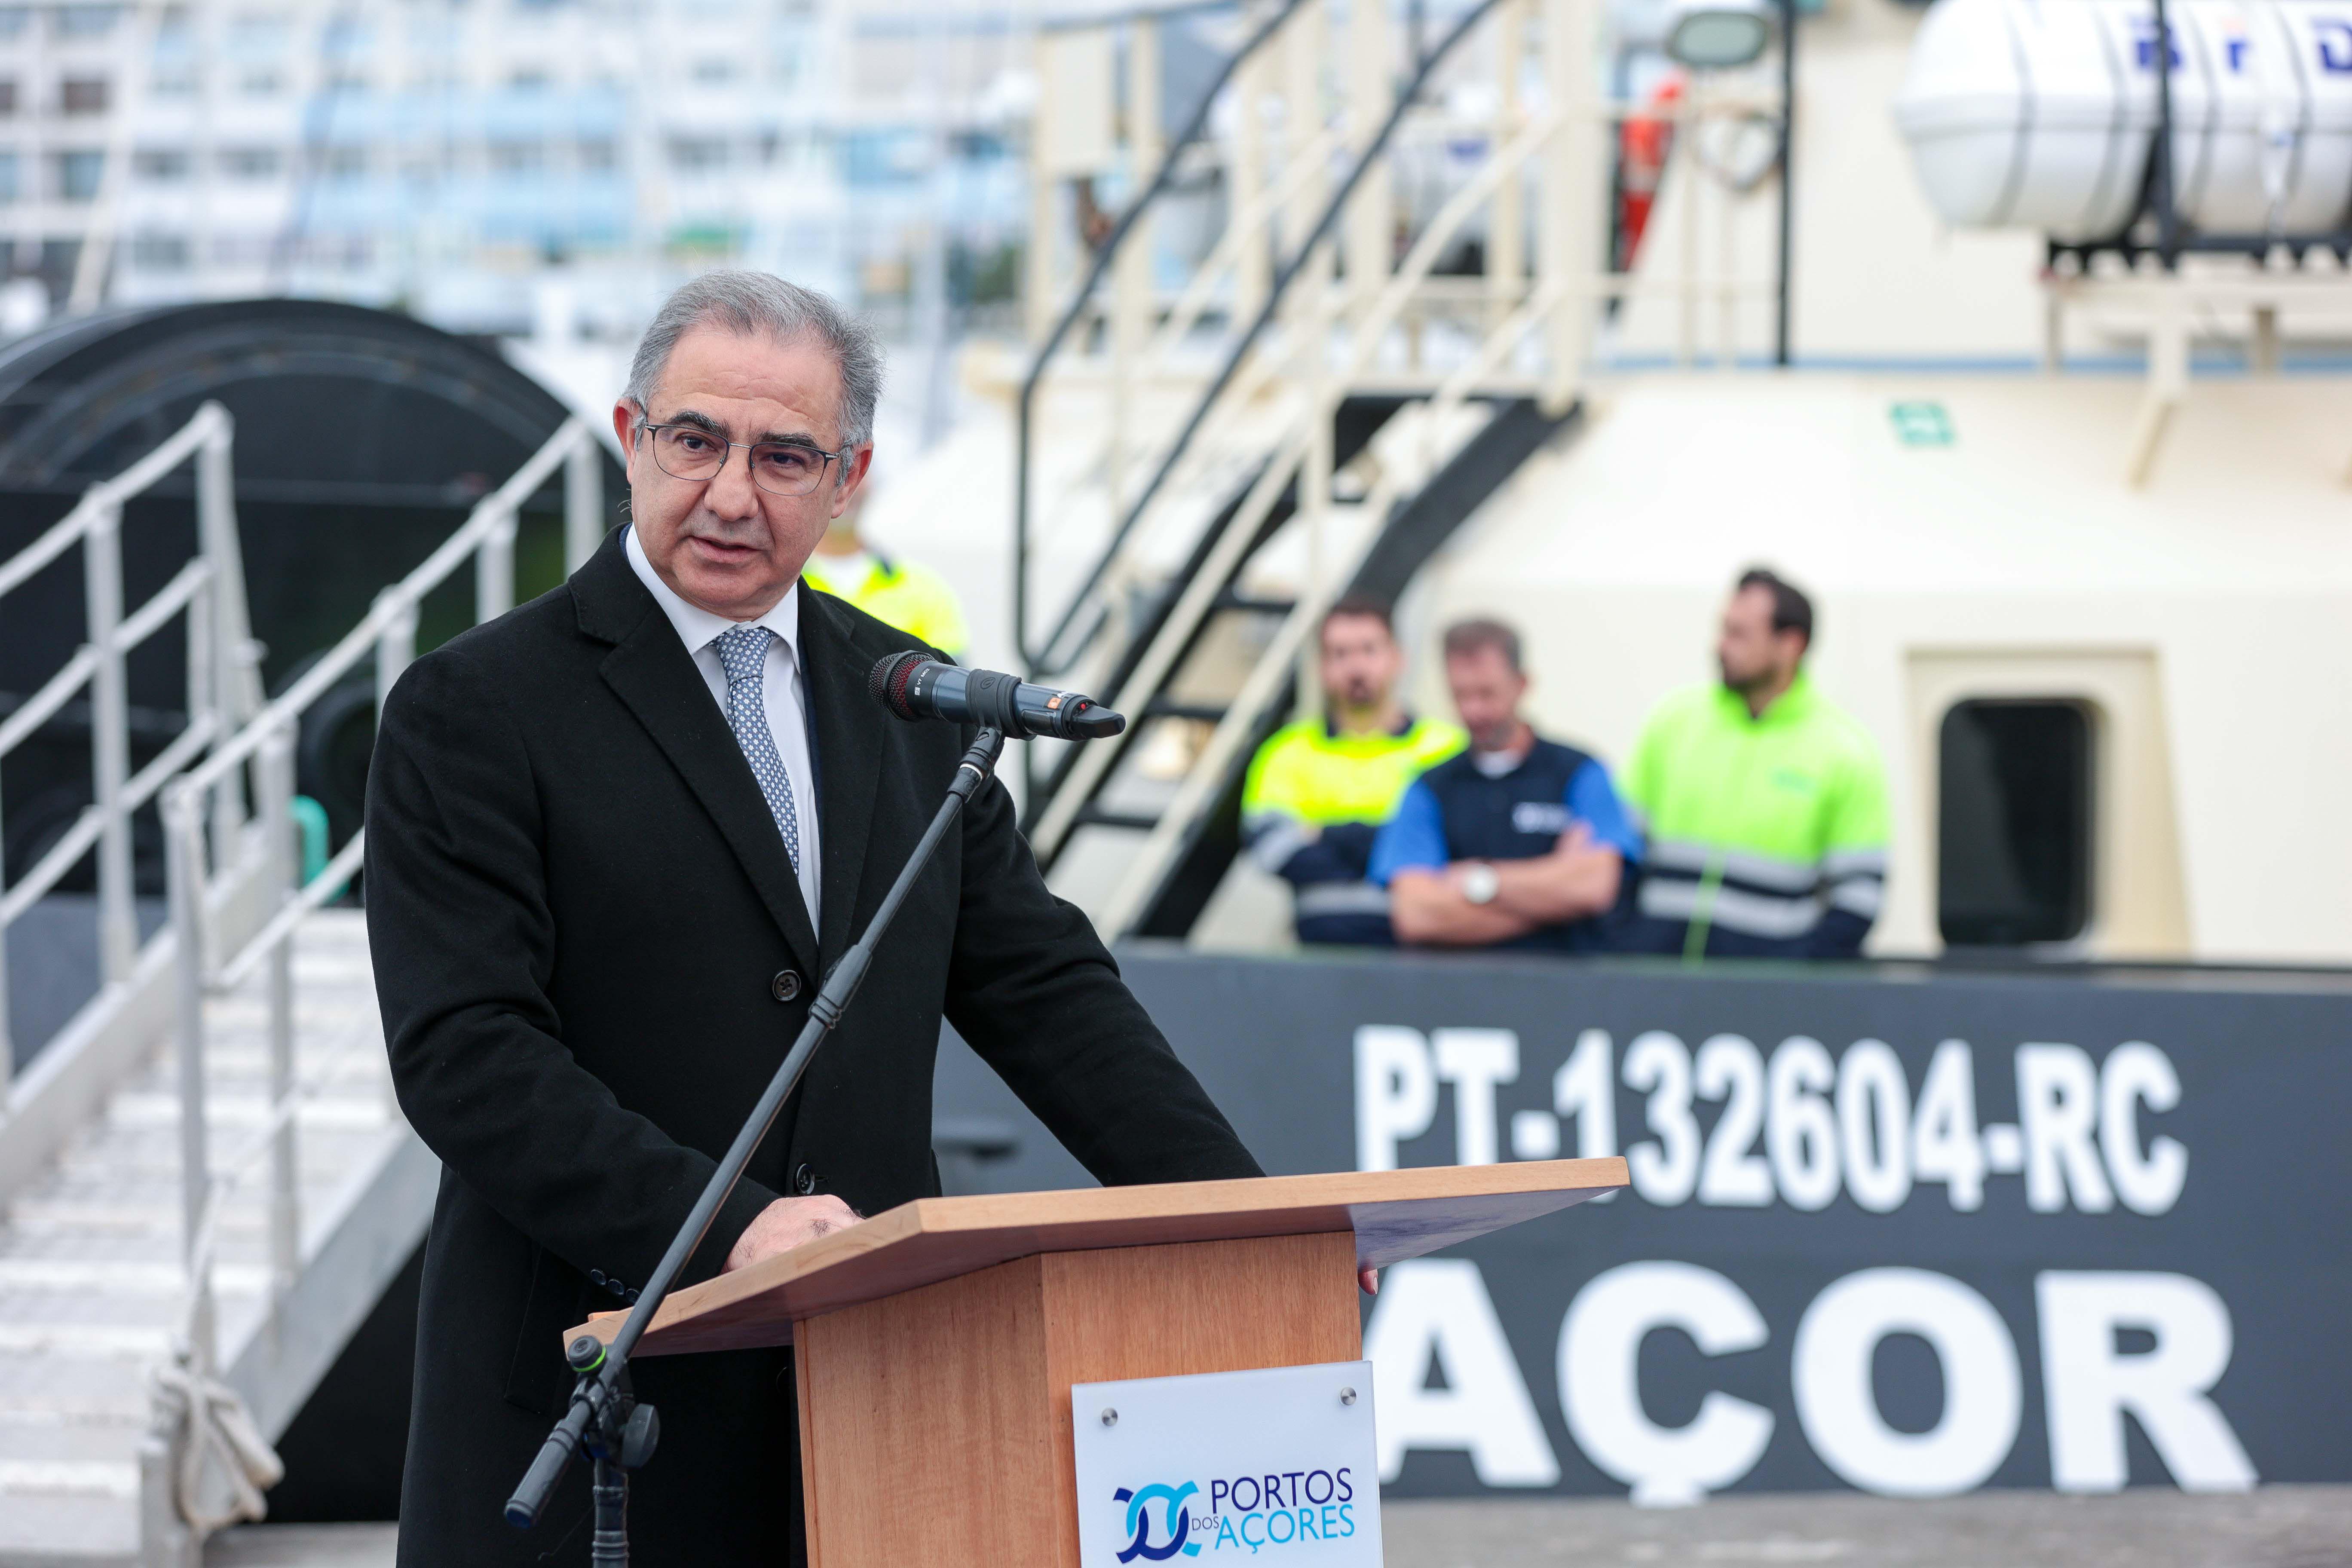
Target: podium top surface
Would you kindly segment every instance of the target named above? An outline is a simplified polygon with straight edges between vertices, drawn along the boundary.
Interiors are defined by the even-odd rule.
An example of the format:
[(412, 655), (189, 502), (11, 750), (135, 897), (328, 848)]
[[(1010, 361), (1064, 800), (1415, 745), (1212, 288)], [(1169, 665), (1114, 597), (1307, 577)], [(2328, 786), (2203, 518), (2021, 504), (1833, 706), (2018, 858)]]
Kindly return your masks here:
[[(1359, 1267), (1386, 1267), (1561, 1209), (1627, 1185), (1626, 1162), (1614, 1157), (921, 1199), (801, 1247), (670, 1295), (636, 1348), (642, 1355), (788, 1343), (793, 1321), (908, 1290), (1028, 1256), (1049, 1252), (1353, 1231)], [(565, 1337), (584, 1331), (610, 1341), (626, 1314), (601, 1313)]]

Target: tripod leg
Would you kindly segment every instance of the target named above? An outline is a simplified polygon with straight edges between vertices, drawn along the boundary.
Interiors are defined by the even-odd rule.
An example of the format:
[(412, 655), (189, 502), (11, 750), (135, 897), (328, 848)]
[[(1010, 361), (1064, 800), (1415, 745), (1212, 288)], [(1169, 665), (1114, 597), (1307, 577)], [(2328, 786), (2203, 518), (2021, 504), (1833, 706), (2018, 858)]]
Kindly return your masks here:
[(593, 1523), (590, 1561), (593, 1568), (627, 1568), (629, 1558), (626, 1521), (628, 1488), (628, 1473), (614, 1461), (602, 1456), (595, 1458), (592, 1488)]

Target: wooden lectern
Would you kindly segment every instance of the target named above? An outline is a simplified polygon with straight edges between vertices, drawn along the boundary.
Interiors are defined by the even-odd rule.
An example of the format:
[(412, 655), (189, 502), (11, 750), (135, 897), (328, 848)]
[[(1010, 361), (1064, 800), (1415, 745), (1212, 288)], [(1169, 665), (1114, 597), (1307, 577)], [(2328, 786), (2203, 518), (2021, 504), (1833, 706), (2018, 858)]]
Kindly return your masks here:
[[(1362, 1355), (1357, 1269), (1410, 1259), (1627, 1185), (1625, 1161), (1613, 1157), (918, 1200), (773, 1258), (670, 1295), (636, 1347), (636, 1356), (794, 1344), (811, 1568), (884, 1568), (967, 1561), (976, 1542), (1037, 1542), (1032, 1563), (1071, 1568), (1079, 1563), (1070, 1388), (1076, 1384), (1351, 1361)], [(570, 1331), (612, 1339), (625, 1314), (614, 1311)]]

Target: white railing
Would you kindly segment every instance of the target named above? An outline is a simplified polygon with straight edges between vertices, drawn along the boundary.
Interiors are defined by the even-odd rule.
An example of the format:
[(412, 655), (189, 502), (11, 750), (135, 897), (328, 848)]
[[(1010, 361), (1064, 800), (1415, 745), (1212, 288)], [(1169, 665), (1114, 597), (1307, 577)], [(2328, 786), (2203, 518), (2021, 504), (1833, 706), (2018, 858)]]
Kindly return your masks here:
[[(1593, 71), (1610, 26), (1597, 0), (1474, 0), (1454, 11), (1463, 47), (1439, 61), (1408, 45), (1387, 7), (1309, 0), (1284, 12), (1229, 81), (1213, 131), (1183, 152), (1188, 179), (1222, 178), (1225, 200), (1201, 257), (1172, 293), (1152, 287), (1154, 225), (1175, 200), (1138, 208), (1101, 278), (1077, 278), (1055, 259), (1068, 224), (1041, 197), (1029, 283), (1033, 338), (1066, 313), (1090, 327), (1051, 338), (1032, 369), (1034, 396), (1100, 416), (1054, 422), (1059, 448), (1022, 491), (1016, 636), (1034, 669), (1098, 680), (1105, 643), (1123, 640), (1137, 588), (1153, 595), (1194, 554), (1223, 494), (1276, 451), (1297, 409), (1364, 392), (1446, 398), (1455, 389), (1533, 395), (1558, 414), (1590, 378), (1605, 307), (1643, 301), (1674, 312), (1677, 363), (1733, 362), (1739, 304), (1770, 296), (1772, 277), (1736, 216), (1760, 190), (1716, 168), (1706, 149), (1739, 127), (1777, 122), (1784, 105), (1757, 70), (1693, 74), (1678, 98), (1641, 103), (1605, 96)], [(1162, 156), (1157, 121), (1133, 109), (1162, 16), (1148, 6), (1061, 28), (1062, 47), (1042, 54), (1045, 130), (1032, 142), (1034, 186), (1047, 196), (1075, 177), (1123, 177), (1139, 190)], [(1605, 270), (1608, 144), (1629, 121), (1672, 127), (1663, 208), (1678, 244), (1635, 272)], [(1482, 276), (1437, 276), (1432, 239), (1483, 247)], [(1113, 39), (1125, 38), (1128, 115), (1112, 119)], [(1308, 494), (1321, 495), (1328, 436), (1318, 435), (1307, 456)], [(1235, 348), (1278, 281), (1289, 284), (1244, 355)], [(1398, 82), (1425, 70), (1422, 89), (1400, 98)], [(1712, 265), (1699, 252), (1703, 233), (1718, 242)], [(1705, 331), (1707, 307), (1720, 319), (1719, 342)], [(1480, 149), (1461, 169), (1453, 148)]]
[[(1197, 574), (1185, 586), (1132, 677), (1106, 700), (1140, 711), (1172, 676), (1222, 586), (1293, 480), (1301, 480), (1301, 510), (1313, 541), (1331, 507), (1328, 442), (1343, 390), (1366, 369), (1449, 243), (1478, 208), (1544, 152), (1565, 115), (1549, 110), (1532, 117), (1449, 198), (1355, 320), (1312, 318), (1305, 335), (1313, 362), (1303, 377), (1307, 393), (1288, 419), (1261, 421), (1269, 437), (1267, 463)], [(1440, 384), (1425, 417), (1433, 430), (1444, 423), (1486, 372), (1510, 354), (1518, 342), (1591, 298), (1570, 280), (1545, 280), (1489, 335), (1480, 352)], [(1080, 752), (1066, 783), (1041, 816), (1032, 840), (1050, 854), (1076, 827), (1082, 805), (1118, 761), (1118, 752), (1104, 745)], [(1166, 813), (1101, 923), (1116, 933), (1139, 911), (1150, 881), (1171, 857), (1189, 819), (1172, 809)], [(1348, 579), (1339, 561), (1324, 561), (1276, 644), (1295, 658), (1306, 626)], [(1220, 727), (1228, 732), (1194, 760), (1191, 787), (1179, 797), (1187, 811), (1202, 804), (1200, 781), (1257, 718), (1238, 702)], [(1278, 669), (1253, 678), (1250, 690), (1263, 689), (1269, 701), (1279, 689)], [(1395, 496), (1383, 487), (1372, 498), (1382, 517)], [(1318, 446), (1323, 447), (1321, 470), (1314, 471)]]
[[(1432, 48), (1406, 45), (1386, 7), (1305, 0), (1271, 16), (1223, 89), (1230, 111), (1184, 156), (1224, 180), (1224, 219), (1178, 289), (1149, 289), (1152, 196), (1132, 208), (1066, 300), (1032, 294), (1032, 321), (1052, 321), (1024, 382), (1016, 499), (1015, 630), (1029, 665), (1141, 715), (1190, 676), (1202, 636), (1290, 495), (1305, 560), (1270, 602), (1292, 605), (1208, 737), (1155, 752), (1157, 769), (1189, 752), (1179, 785), (1094, 917), (1114, 937), (1139, 919), (1270, 709), (1291, 690), (1321, 609), (1344, 590), (1395, 503), (1438, 471), (1448, 450), (1471, 436), (1465, 403), (1496, 394), (1528, 397), (1561, 417), (1595, 374), (1609, 306), (1678, 307), (1677, 360), (1696, 360), (1706, 305), (1720, 316), (1717, 363), (1733, 364), (1739, 302), (1771, 291), (1737, 214), (1757, 183), (1725, 173), (1706, 149), (1743, 126), (1780, 123), (1786, 105), (1757, 71), (1695, 74), (1678, 95), (1641, 104), (1604, 94), (1593, 68), (1608, 26), (1598, 0), (1468, 0)], [(1672, 128), (1664, 211), (1677, 244), (1635, 272), (1606, 269), (1609, 142), (1637, 120)], [(1126, 738), (1082, 749), (1030, 803), (1030, 841), (1049, 866), (1088, 821), (1150, 720)], [(1364, 498), (1343, 506), (1334, 487), (1336, 416), (1359, 393), (1409, 398), (1421, 451), (1365, 450), (1347, 487)], [(1107, 119), (1094, 135), (1032, 144), (1041, 189), (1060, 176), (1156, 168), (1156, 132), (1129, 112), (1124, 146)], [(1045, 102), (1100, 106), (1111, 51), (1071, 47), (1046, 58)], [(1059, 395), (1051, 477), (1028, 449), (1032, 401)], [(1440, 261), (1477, 243), (1480, 276), (1439, 276)], [(1100, 23), (1135, 42), (1155, 19), (1136, 11)], [(1296, 686), (1312, 712), (1314, 672), (1300, 667)], [(1062, 287), (1048, 267), (1032, 271), (1032, 289)], [(1701, 234), (1718, 242), (1715, 267), (1702, 265)]]
[[(22, 587), (79, 544), (83, 556), (87, 639), (60, 669), (0, 722), (0, 759), (21, 745), (85, 691), (90, 714), (93, 801), (19, 881), (0, 893), (0, 1118), (6, 1116), (12, 1047), (8, 1029), (5, 951), (8, 930), (95, 848), (98, 942), (101, 987), (121, 985), (131, 978), (139, 950), (132, 871), (131, 819), (170, 779), (252, 714), (260, 697), (255, 651), (248, 636), (231, 469), (234, 419), (221, 405), (207, 402), (177, 433), (122, 473), (91, 487), (68, 514), (0, 568), (0, 598)], [(164, 587), (134, 612), (124, 609), (121, 531), (125, 505), (193, 458), (196, 468), (197, 553)], [(126, 673), (128, 654), (184, 615), (185, 636), (187, 721), (177, 735), (135, 773), (131, 770)], [(218, 829), (234, 833), (243, 805), (234, 791), (221, 792)]]
[[(415, 571), (378, 595), (369, 614), (285, 691), (162, 793), (171, 931), (176, 936), (175, 1044), (180, 1109), (184, 1263), (188, 1282), (180, 1356), (186, 1370), (207, 1375), (220, 1362), (213, 1313), (213, 1256), (218, 1213), (228, 1193), (248, 1172), (266, 1162), (272, 1312), (302, 1268), (294, 1113), (317, 1089), (343, 1049), (310, 1060), (307, 1079), (297, 1080), (292, 938), (303, 919), (337, 897), (361, 867), (363, 828), (307, 879), (302, 876), (293, 813), (296, 742), (303, 713), (362, 662), (373, 658), (379, 705), (413, 658), (422, 600), (471, 561), (478, 623), (506, 613), (514, 603), (514, 546), (520, 509), (564, 468), (567, 554), (575, 563), (594, 543), (603, 510), (601, 453), (590, 425), (569, 421)], [(268, 1106), (260, 1132), (217, 1167), (209, 1161), (205, 1112), (205, 1001), (267, 970)], [(252, 873), (264, 879), (275, 907), (256, 934), (228, 953), (215, 915), (229, 885)], [(257, 806), (254, 830), (237, 836), (206, 832), (207, 818), (249, 784)]]

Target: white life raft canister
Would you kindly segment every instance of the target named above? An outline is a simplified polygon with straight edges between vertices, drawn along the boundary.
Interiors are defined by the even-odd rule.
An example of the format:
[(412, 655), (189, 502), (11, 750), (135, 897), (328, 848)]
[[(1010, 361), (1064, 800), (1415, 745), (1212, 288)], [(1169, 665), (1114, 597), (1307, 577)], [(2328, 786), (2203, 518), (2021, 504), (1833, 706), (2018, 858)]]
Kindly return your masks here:
[[(2154, 6), (2147, 0), (1939, 0), (1922, 21), (1895, 112), (1929, 203), (1956, 227), (2034, 227), (2063, 242), (2108, 238), (2131, 218), (2142, 192), (2157, 116)], [(2210, 234), (2315, 233), (2338, 229), (2352, 206), (2352, 0), (2168, 0), (2172, 36), (2173, 168), (2176, 211), (2189, 224)]]

